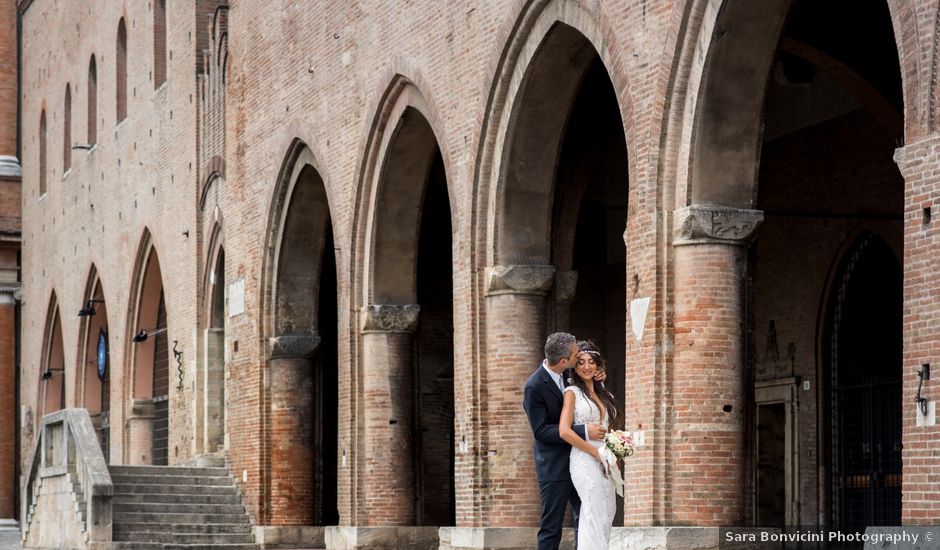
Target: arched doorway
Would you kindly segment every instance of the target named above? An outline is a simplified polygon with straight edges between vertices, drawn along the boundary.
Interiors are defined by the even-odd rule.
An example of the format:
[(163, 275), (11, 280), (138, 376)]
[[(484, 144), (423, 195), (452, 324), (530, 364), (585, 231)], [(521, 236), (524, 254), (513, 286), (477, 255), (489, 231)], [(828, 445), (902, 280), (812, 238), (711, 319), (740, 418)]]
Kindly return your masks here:
[(337, 303), (339, 296), (330, 207), (326, 189), (311, 152), (302, 142), (296, 141), (289, 152), (281, 178), (282, 186), (275, 198), (272, 224), (274, 228), (273, 279), (270, 338), (271, 399), (271, 456), (270, 525), (336, 525), (339, 521), (337, 486), (338, 423), (337, 418), (339, 404)]
[[(396, 441), (393, 453), (366, 452), (367, 489), (366, 510), (369, 525), (444, 526), (455, 524), (454, 445), (454, 413), (453, 278), (451, 213), (445, 163), (435, 133), (421, 109), (426, 109), (423, 98), (412, 88), (414, 103), (400, 108), (395, 125), (379, 155), (381, 169), (376, 175), (375, 197), (368, 205), (367, 266), (362, 339), (365, 395), (371, 396), (366, 412), (366, 449), (378, 447), (382, 441)], [(390, 484), (393, 488), (383, 494), (377, 488)]]
[(139, 267), (140, 276), (136, 296), (137, 303), (128, 340), (132, 343), (130, 351), (133, 363), (133, 374), (130, 381), (132, 402), (128, 425), (129, 434), (128, 463), (137, 464), (167, 465), (169, 460), (169, 422), (170, 348), (168, 338), (168, 316), (160, 263), (155, 249), (149, 243), (149, 239), (145, 239), (143, 260)]
[[(830, 314), (818, 304), (831, 302), (830, 268), (843, 253), (846, 237), (866, 228), (878, 234), (898, 256), (902, 246), (903, 181), (892, 159), (903, 128), (901, 77), (891, 15), (886, 3), (782, 1), (755, 3), (730, 1), (706, 17), (705, 31), (711, 35), (698, 89), (688, 89), (694, 120), (686, 165), (680, 160), (678, 173), (688, 173), (688, 185), (677, 188), (675, 255), (676, 350), (671, 390), (676, 404), (692, 399), (697, 406), (676, 411), (669, 430), (684, 434), (668, 456), (667, 483), (722, 464), (709, 491), (680, 485), (665, 498), (672, 514), (666, 521), (704, 525), (750, 523), (775, 526), (843, 523), (832, 488), (835, 463), (827, 457), (835, 440), (830, 428), (844, 434), (846, 426), (834, 427), (828, 411), (834, 395), (827, 385), (830, 360), (821, 351), (823, 325)], [(717, 451), (694, 456), (681, 452), (681, 445), (714, 444)], [(727, 502), (707, 516), (695, 515), (695, 507), (717, 501)], [(712, 426), (711, 434), (694, 428), (706, 421)], [(733, 465), (723, 459), (730, 451)], [(901, 416), (892, 417), (899, 429)]]
[(89, 284), (85, 302), (79, 313), (81, 324), (78, 372), (80, 373), (78, 402), (88, 410), (106, 459), (109, 457), (110, 441), (110, 383), (111, 371), (108, 311), (101, 282), (93, 266), (89, 280)]
[[(608, 359), (608, 386), (623, 405), (626, 373), (626, 248), (622, 237), (626, 226), (629, 189), (628, 160), (622, 103), (612, 80), (609, 61), (583, 31), (596, 38), (588, 21), (579, 21), (583, 28), (547, 18), (539, 21), (521, 52), (532, 57), (509, 77), (505, 113), (493, 138), (501, 149), (493, 156), (490, 176), (495, 183), (488, 212), (486, 295), (486, 377), (501, 380), (511, 375), (521, 385), (542, 361), (545, 336), (550, 331), (568, 331), (580, 339), (594, 340)], [(530, 433), (524, 417), (512, 418), (497, 412), (518, 407), (518, 395), (504, 394), (497, 385), (481, 387), (481, 401), (487, 405), (487, 432), (518, 434), (518, 447), (508, 448), (504, 441), (483, 441), (484, 448), (498, 450), (482, 459), (494, 477), (486, 480), (489, 501), (484, 504), (484, 520), (495, 526), (538, 525), (538, 507), (499, 502), (498, 493), (518, 493), (523, 483), (536, 487)]]
[(219, 246), (215, 256), (215, 260), (210, 277), (209, 302), (209, 323), (206, 336), (206, 365), (204, 394), (199, 400), (205, 408), (202, 416), (205, 426), (203, 435), (203, 448), (208, 454), (223, 450), (225, 443), (225, 382), (226, 378), (225, 353), (225, 255), (224, 248)]
[(41, 418), (45, 415), (64, 408), (66, 403), (65, 394), (65, 369), (63, 340), (59, 308), (54, 294), (51, 299), (47, 316), (44, 342), (42, 367), (39, 378), (40, 387), (39, 400), (41, 406), (40, 413), (37, 417), (37, 422), (41, 422)]
[(830, 449), (830, 516), (832, 524), (848, 529), (877, 525), (899, 525), (901, 521), (901, 468), (902, 302), (903, 276), (901, 266), (893, 250), (877, 235), (866, 233), (859, 237), (845, 255), (834, 279), (830, 294), (824, 336), (826, 366)]

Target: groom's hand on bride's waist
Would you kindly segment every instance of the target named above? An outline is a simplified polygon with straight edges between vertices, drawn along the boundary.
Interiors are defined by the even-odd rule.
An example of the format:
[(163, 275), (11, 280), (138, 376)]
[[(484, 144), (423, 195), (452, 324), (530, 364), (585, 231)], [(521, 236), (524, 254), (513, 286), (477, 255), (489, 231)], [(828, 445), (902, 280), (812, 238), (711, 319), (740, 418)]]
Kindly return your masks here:
[(588, 436), (590, 440), (597, 441), (603, 440), (606, 433), (606, 430), (602, 426), (597, 424), (589, 423), (587, 427)]

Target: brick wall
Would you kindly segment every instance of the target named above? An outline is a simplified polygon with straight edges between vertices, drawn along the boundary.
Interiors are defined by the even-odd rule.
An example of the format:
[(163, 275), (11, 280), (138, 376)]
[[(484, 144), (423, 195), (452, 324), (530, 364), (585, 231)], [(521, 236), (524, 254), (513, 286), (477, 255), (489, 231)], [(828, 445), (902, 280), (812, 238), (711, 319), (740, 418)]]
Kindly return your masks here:
[[(151, 232), (162, 269), (170, 335), (184, 352), (183, 391), (170, 390), (170, 463), (198, 455), (199, 422), (193, 410), (207, 304), (205, 279), (215, 253), (209, 241), (224, 235), (226, 288), (244, 282), (244, 313), (229, 313), (225, 325), (227, 457), (256, 520), (269, 523), (273, 445), (269, 352), (273, 225), (280, 172), (293, 141), (305, 142), (328, 195), (338, 269), (338, 497), (341, 524), (361, 524), (406, 518), (414, 504), (375, 492), (365, 483), (376, 459), (364, 439), (381, 404), (360, 389), (378, 367), (363, 348), (360, 319), (370, 238), (367, 225), (373, 190), (384, 158), (371, 158), (394, 133), (384, 129), (391, 82), (408, 81), (440, 147), (452, 218), (453, 354), (456, 520), (457, 525), (535, 525), (538, 515), (537, 494), (519, 388), (540, 357), (547, 299), (537, 294), (486, 297), (486, 268), (497, 263), (493, 229), (505, 143), (527, 65), (543, 38), (559, 19), (582, 33), (610, 77), (625, 137), (627, 188), (626, 263), (617, 273), (586, 273), (579, 286), (584, 307), (604, 302), (610, 313), (638, 298), (650, 298), (650, 311), (641, 319), (607, 313), (605, 323), (587, 307), (573, 312), (584, 333), (605, 333), (610, 357), (623, 353), (627, 429), (645, 431), (646, 443), (629, 466), (626, 524), (647, 525), (678, 521), (708, 524), (742, 517), (737, 470), (742, 438), (690, 428), (691, 440), (669, 428), (683, 414), (693, 423), (716, 420), (691, 405), (723, 406), (727, 396), (714, 394), (715, 352), (745, 350), (734, 331), (743, 319), (721, 317), (724, 333), (699, 339), (694, 355), (675, 355), (690, 340), (700, 301), (734, 299), (744, 288), (712, 273), (677, 272), (675, 252), (670, 248), (673, 210), (689, 204), (690, 138), (695, 131), (697, 87), (717, 8), (705, 2), (498, 2), (441, 6), (434, 2), (368, 4), (329, 3), (312, 10), (305, 2), (233, 0), (228, 15), (228, 54), (224, 87), (218, 60), (202, 52), (211, 45), (210, 16), (219, 2), (167, 3), (167, 83), (153, 89), (153, 2), (135, 0), (99, 6), (36, 0), (23, 3), (23, 203), (25, 226), (22, 386), (25, 395), (35, 395), (48, 298), (54, 290), (61, 306), (67, 388), (75, 387), (79, 322), (70, 312), (81, 304), (91, 263), (97, 265), (109, 307), (112, 339), (112, 426), (122, 426), (128, 416), (131, 312), (136, 258), (145, 227)], [(787, 244), (817, 235), (821, 221), (783, 223), (770, 215), (758, 241), (754, 330), (759, 368), (769, 320), (775, 319), (780, 343), (796, 345), (797, 371), (808, 378), (813, 368), (813, 318), (831, 261), (852, 219), (826, 224), (826, 237), (797, 249)], [(883, 142), (875, 150), (839, 148), (848, 134), (869, 145), (869, 126), (836, 120), (818, 136), (802, 135), (827, 157), (799, 161), (800, 144), (768, 143), (762, 160), (768, 185), (790, 190), (791, 206), (859, 210), (875, 195), (885, 202), (901, 200)], [(934, 236), (922, 223), (924, 206), (933, 204), (933, 140), (907, 145), (900, 157), (905, 178), (905, 403), (911, 402), (912, 368), (936, 355)], [(63, 92), (70, 82), (74, 106), (86, 106), (88, 61), (93, 53), (97, 62), (98, 145), (90, 151), (75, 151), (66, 177), (56, 155), (50, 155), (47, 197), (38, 194), (38, 125), (41, 108), (47, 106), (49, 151), (62, 151)], [(917, 44), (932, 44), (933, 22), (897, 14), (909, 139), (931, 133), (920, 114), (930, 95), (931, 68), (918, 66)], [(929, 482), (930, 429), (916, 428), (905, 415), (905, 522), (927, 521), (937, 516)], [(811, 465), (817, 461), (812, 398), (802, 414), (801, 469), (804, 522), (816, 515)], [(128, 119), (115, 121), (115, 44), (120, 17), (128, 23)], [(695, 459), (703, 449), (735, 464), (732, 473), (707, 472)], [(224, 166), (225, 177), (214, 183), (202, 211), (198, 202), (212, 166)], [(126, 456), (131, 443), (126, 430), (111, 437), (112, 457)], [(825, 180), (845, 193), (807, 192), (791, 182), (816, 185)], [(84, 109), (74, 109), (72, 136), (86, 135)], [(606, 241), (616, 248), (624, 227), (608, 227)], [(799, 258), (811, 260), (805, 272), (781, 269)], [(702, 256), (693, 264), (707, 270), (724, 261)], [(690, 503), (704, 495), (718, 499), (713, 509)], [(734, 388), (743, 370), (731, 369), (723, 382)], [(602, 278), (623, 290), (599, 292)], [(23, 403), (35, 415), (37, 403)]]

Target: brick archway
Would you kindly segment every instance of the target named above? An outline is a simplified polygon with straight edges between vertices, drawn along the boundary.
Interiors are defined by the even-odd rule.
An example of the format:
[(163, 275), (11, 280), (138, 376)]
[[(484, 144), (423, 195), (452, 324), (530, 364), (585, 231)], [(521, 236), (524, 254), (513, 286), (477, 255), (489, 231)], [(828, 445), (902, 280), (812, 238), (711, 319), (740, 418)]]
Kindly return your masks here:
[[(732, 0), (689, 4), (689, 35), (681, 39), (672, 92), (675, 106), (668, 111), (663, 146), (677, 155), (664, 164), (661, 195), (671, 210), (672, 276), (668, 297), (673, 303), (675, 350), (659, 386), (670, 395), (674, 412), (664, 418), (663, 472), (638, 483), (638, 488), (655, 496), (649, 504), (638, 505), (633, 515), (668, 524), (723, 525), (771, 521), (775, 524), (808, 524), (825, 517), (826, 498), (808, 476), (825, 476), (824, 467), (811, 457), (822, 449), (781, 430), (776, 436), (759, 420), (762, 412), (786, 422), (787, 430), (807, 429), (823, 398), (794, 389), (801, 379), (818, 389), (813, 350), (816, 336), (800, 319), (815, 317), (825, 271), (841, 237), (859, 222), (874, 220), (886, 227), (900, 223), (903, 185), (892, 162), (894, 129), (911, 128), (910, 104), (909, 58), (898, 54), (910, 37), (896, 36), (898, 13), (907, 3), (872, 4), (851, 14), (866, 25), (849, 24), (816, 3), (783, 0), (760, 5)], [(785, 475), (772, 480), (760, 469), (760, 449), (777, 436), (779, 457), (790, 457)], [(790, 412), (802, 400), (800, 413), (771, 412), (770, 396), (785, 394)], [(679, 483), (720, 465), (723, 473), (700, 486)], [(859, 52), (876, 46), (882, 50), (862, 61), (845, 52)], [(768, 485), (780, 488), (778, 501), (766, 498)], [(714, 455), (686, 451), (715, 444)], [(823, 160), (817, 152), (824, 143), (834, 144)]]
[(124, 375), (125, 414), (126, 418), (124, 441), (124, 464), (167, 465), (169, 460), (170, 423), (169, 410), (171, 379), (171, 360), (167, 300), (159, 258), (149, 231), (144, 230), (135, 268), (128, 317), (125, 353), (132, 371)]
[(41, 366), (38, 378), (38, 402), (40, 407), (36, 416), (37, 425), (39, 425), (43, 416), (66, 407), (66, 376), (62, 329), (59, 308), (56, 294), (53, 290), (47, 311), (43, 343)]
[[(631, 109), (621, 86), (625, 79), (607, 51), (603, 27), (582, 12), (576, 17), (559, 2), (546, 6), (509, 50), (517, 57), (499, 72), (493, 91), (503, 99), (485, 129), (480, 170), (490, 178), (482, 190), (479, 211), (485, 221), (486, 276), (482, 290), (486, 310), (484, 378), (511, 376), (521, 384), (541, 362), (545, 334), (552, 330), (572, 330), (578, 337), (596, 339), (608, 357), (613, 357), (611, 382), (618, 397), (623, 398), (626, 293), (626, 252), (623, 241), (629, 195), (628, 117)], [(483, 522), (498, 527), (538, 525), (539, 503), (530, 443), (532, 436), (523, 416), (501, 415), (496, 412), (519, 406), (519, 397), (488, 385), (480, 388), (487, 429), (481, 433), (481, 448), (497, 450), (480, 458), (489, 477), (481, 480), (484, 496), (511, 492), (516, 498), (506, 501), (488, 496), (480, 499)], [(486, 442), (488, 432), (513, 433), (513, 438)]]
[(263, 304), (263, 332), (268, 343), (268, 365), (271, 381), (269, 397), (270, 430), (266, 435), (270, 450), (266, 472), (267, 524), (274, 526), (309, 525), (335, 525), (339, 521), (337, 497), (338, 478), (337, 459), (340, 427), (335, 420), (339, 407), (339, 386), (337, 308), (339, 293), (329, 190), (322, 178), (314, 152), (302, 141), (296, 138), (291, 144), (279, 175), (269, 220), (269, 253), (265, 259), (265, 300)]
[[(364, 487), (364, 498), (356, 503), (356, 524), (371, 526), (453, 525), (455, 520), (454, 399), (454, 328), (452, 196), (447, 173), (447, 161), (433, 109), (413, 81), (398, 74), (392, 80), (375, 117), (382, 123), (373, 130), (366, 152), (356, 229), (359, 236), (357, 244), (360, 320), (364, 437), (357, 449), (358, 480)], [(394, 453), (370, 451), (389, 441), (394, 442)]]
[[(88, 410), (96, 429), (106, 460), (109, 456), (110, 444), (110, 385), (112, 364), (108, 312), (103, 285), (95, 265), (91, 265), (81, 308), (76, 376), (76, 403)], [(99, 343), (102, 339), (107, 367), (104, 376), (99, 375), (98, 368)]]

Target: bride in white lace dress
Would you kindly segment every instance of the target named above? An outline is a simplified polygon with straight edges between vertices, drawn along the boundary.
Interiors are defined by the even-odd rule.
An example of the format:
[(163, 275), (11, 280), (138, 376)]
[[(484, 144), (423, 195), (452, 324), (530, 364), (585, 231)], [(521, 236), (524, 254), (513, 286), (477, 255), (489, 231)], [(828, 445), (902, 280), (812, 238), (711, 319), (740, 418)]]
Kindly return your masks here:
[(602, 550), (608, 548), (612, 524), (616, 509), (614, 482), (603, 466), (600, 453), (604, 441), (585, 441), (572, 430), (572, 424), (598, 423), (608, 430), (613, 421), (618, 420), (617, 409), (613, 397), (594, 377), (598, 370), (606, 367), (597, 347), (591, 342), (578, 342), (579, 354), (574, 372), (568, 371), (568, 385), (564, 392), (564, 402), (559, 424), (559, 435), (572, 446), (569, 463), (571, 478), (581, 500), (577, 539), (578, 550)]

